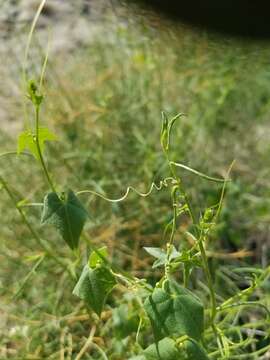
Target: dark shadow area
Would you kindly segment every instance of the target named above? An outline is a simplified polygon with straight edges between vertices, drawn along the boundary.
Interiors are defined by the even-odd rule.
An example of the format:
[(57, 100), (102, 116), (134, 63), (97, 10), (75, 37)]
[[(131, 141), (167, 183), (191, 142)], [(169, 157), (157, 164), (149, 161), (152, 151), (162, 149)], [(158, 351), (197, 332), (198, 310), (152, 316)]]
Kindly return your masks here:
[(208, 0), (191, 0), (187, 1), (175, 0), (129, 0), (130, 3), (139, 3), (142, 7), (150, 8), (162, 15), (164, 15), (172, 19), (181, 21), (201, 28), (207, 30), (217, 31), (232, 36), (237, 36), (258, 39), (270, 39), (269, 2), (265, 1), (231, 0), (224, 1)]

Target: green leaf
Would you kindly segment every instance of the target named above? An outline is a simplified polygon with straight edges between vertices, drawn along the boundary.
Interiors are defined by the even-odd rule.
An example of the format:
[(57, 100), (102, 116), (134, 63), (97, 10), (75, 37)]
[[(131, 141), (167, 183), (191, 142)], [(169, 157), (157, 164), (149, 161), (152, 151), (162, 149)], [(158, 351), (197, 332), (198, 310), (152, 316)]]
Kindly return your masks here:
[(182, 348), (185, 353), (187, 360), (209, 360), (209, 358), (206, 353), (202, 346), (198, 344), (195, 340), (186, 340), (180, 347), (182, 351)]
[(180, 356), (181, 354), (177, 348), (175, 341), (169, 338), (165, 337), (165, 338), (158, 342), (158, 343), (150, 345), (143, 353), (145, 355), (146, 359), (147, 360), (177, 360), (181, 359)]
[(84, 301), (99, 317), (101, 313), (108, 295), (112, 290), (116, 284), (115, 278), (111, 271), (105, 266), (99, 266), (92, 270), (87, 264), (84, 268), (79, 280), (74, 289), (72, 293)]
[(144, 250), (149, 254), (157, 259), (157, 260), (153, 263), (152, 268), (156, 268), (160, 266), (162, 266), (166, 263), (167, 259), (167, 257), (166, 253), (163, 249), (155, 247), (144, 247)]
[(169, 338), (165, 338), (155, 344), (151, 344), (148, 348), (144, 350), (143, 354), (147, 360), (206, 360), (210, 360), (206, 353), (202, 346), (198, 344), (195, 340), (186, 339), (182, 343), (178, 344), (173, 339)]
[(41, 219), (41, 224), (50, 224), (54, 225), (70, 248), (73, 249), (77, 248), (79, 243), (79, 239), (84, 225), (88, 216), (88, 214), (86, 210), (81, 203), (72, 190), (69, 190), (64, 198), (60, 199), (56, 193), (52, 192), (45, 196), (43, 207), (43, 211)]
[[(33, 154), (36, 159), (39, 159), (39, 155), (37, 145), (36, 138), (35, 134), (30, 131), (26, 130), (20, 134), (18, 138), (17, 151), (18, 154), (22, 153), (24, 150), (28, 150)], [(57, 139), (56, 135), (51, 132), (50, 130), (45, 127), (40, 127), (39, 130), (39, 141), (41, 153), (43, 153), (46, 140), (47, 141), (56, 141)]]
[(158, 259), (163, 258), (167, 257), (166, 256), (166, 252), (162, 249), (158, 247), (144, 247), (144, 250), (149, 254), (154, 257)]
[(108, 257), (108, 253), (107, 248), (108, 247), (104, 246), (95, 251), (94, 251), (90, 254), (88, 263), (90, 268), (94, 268), (98, 265), (102, 264), (104, 262), (102, 258), (102, 257), (106, 259)]
[(45, 127), (40, 127), (39, 130), (39, 140), (41, 148), (42, 150), (43, 148), (45, 140), (46, 141), (57, 141), (58, 139), (56, 135), (47, 128)]
[(138, 329), (140, 319), (138, 315), (138, 309), (135, 309), (134, 306), (129, 306), (126, 304), (121, 304), (121, 305), (113, 310), (112, 317), (114, 332), (115, 336), (119, 338), (123, 339), (130, 335), (130, 334), (135, 333)]
[(39, 158), (36, 142), (34, 139), (34, 135), (29, 131), (25, 131), (21, 133), (20, 134), (18, 138), (17, 149), (17, 153), (19, 154), (22, 152), (26, 149), (30, 151), (35, 157), (37, 159)]
[[(154, 263), (152, 267), (155, 268), (161, 266), (163, 266), (167, 261), (167, 255), (166, 251), (160, 248), (156, 247), (144, 247), (144, 250), (149, 254), (157, 259)], [(169, 256), (169, 262), (174, 259), (175, 259), (181, 255), (182, 254), (178, 252), (174, 246), (173, 245), (172, 250)]]
[(177, 337), (187, 335), (193, 339), (200, 340), (204, 329), (204, 311), (203, 306), (199, 299), (193, 295), (190, 291), (182, 287), (172, 280), (164, 282), (163, 288), (156, 288), (150, 296), (145, 300), (144, 307), (146, 312), (151, 322), (156, 341), (166, 337), (175, 336)]

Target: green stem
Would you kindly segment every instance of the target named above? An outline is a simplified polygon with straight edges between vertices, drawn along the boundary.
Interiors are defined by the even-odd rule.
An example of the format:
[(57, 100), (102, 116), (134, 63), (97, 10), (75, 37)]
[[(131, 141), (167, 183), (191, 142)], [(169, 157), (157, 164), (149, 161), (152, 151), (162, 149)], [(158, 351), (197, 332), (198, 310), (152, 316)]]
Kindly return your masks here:
[[(176, 172), (169, 157), (169, 150), (164, 148), (163, 147), (163, 151), (169, 166), (170, 171), (172, 176), (175, 181), (176, 184), (172, 193), (173, 213), (172, 228), (170, 237), (167, 249), (167, 260), (165, 266), (165, 277), (167, 277), (168, 273), (168, 265), (171, 248), (176, 230), (177, 210), (177, 205), (176, 207), (177, 200), (177, 196), (176, 192), (178, 189), (180, 193), (183, 197), (193, 224), (194, 226), (196, 223), (196, 219), (190, 202), (186, 193), (183, 188), (181, 183), (181, 179), (177, 176)], [(187, 287), (188, 281), (188, 277), (185, 269), (184, 268), (183, 274), (184, 282), (184, 286)]]
[(234, 355), (230, 355), (230, 359), (241, 359), (245, 360), (250, 359), (258, 359), (258, 356), (262, 354), (266, 354), (266, 352), (270, 349), (270, 345), (269, 344), (264, 347), (259, 349), (259, 350), (252, 352), (248, 354), (242, 354)]
[(191, 204), (187, 195), (183, 188), (181, 183), (181, 179), (177, 176), (176, 172), (173, 166), (172, 167), (173, 162), (170, 160), (168, 151), (164, 150), (165, 155), (172, 175), (176, 182), (177, 182), (179, 190), (181, 194), (184, 198), (186, 204), (193, 224), (194, 225), (196, 224), (196, 220)]
[(225, 183), (230, 181), (229, 179), (219, 178), (212, 177), (200, 172), (185, 165), (180, 163), (172, 162), (171, 160), (170, 165), (172, 165), (178, 167), (179, 167), (188, 171), (204, 179), (214, 182), (221, 183)]
[(257, 278), (256, 277), (256, 281), (252, 283), (249, 287), (241, 291), (240, 291), (235, 295), (225, 301), (221, 304), (219, 308), (223, 308), (233, 304), (246, 298), (254, 292), (256, 288), (258, 288), (270, 275), (270, 266), (268, 266), (261, 275)]
[(39, 133), (39, 117), (40, 107), (39, 105), (35, 105), (35, 119), (36, 129), (35, 133), (36, 139), (36, 144), (39, 157), (44, 173), (49, 185), (53, 192), (57, 192), (55, 187), (52, 181), (50, 176), (46, 165), (43, 157), (40, 144)]
[(169, 243), (168, 241), (168, 245), (170, 248), (173, 244), (174, 237), (176, 230), (177, 211), (176, 200), (177, 202), (176, 191), (178, 190), (178, 186), (175, 186), (172, 192), (172, 199), (173, 213), (172, 230), (170, 236)]
[(176, 230), (177, 210), (176, 204), (177, 198), (176, 193), (178, 189), (178, 185), (174, 186), (171, 194), (173, 210), (173, 214), (172, 227), (169, 240), (167, 244), (167, 250), (165, 268), (165, 278), (168, 278), (169, 270), (169, 266), (170, 256), (174, 239), (174, 237)]
[(216, 316), (216, 310), (217, 306), (216, 303), (216, 299), (213, 282), (208, 263), (208, 261), (206, 253), (204, 246), (204, 242), (203, 244), (204, 239), (201, 237), (198, 241), (198, 243), (201, 255), (203, 266), (204, 271), (207, 279), (208, 286), (210, 291), (211, 303), (211, 321), (213, 324)]
[[(207, 255), (205, 250), (202, 236), (200, 235), (198, 242), (199, 247), (203, 264), (203, 268), (205, 273), (210, 293), (211, 303), (211, 325), (217, 339), (221, 338), (220, 337), (218, 331), (215, 324), (215, 319), (217, 311), (216, 308), (217, 308), (215, 292), (213, 283), (208, 263)], [(172, 175), (178, 184), (178, 188), (186, 203), (193, 225), (195, 225), (196, 221), (194, 213), (191, 205), (186, 193), (181, 185), (181, 180), (177, 175), (175, 170), (173, 166), (175, 164), (170, 161), (168, 151), (164, 149), (164, 152), (169, 165), (170, 170)], [(184, 275), (185, 280), (184, 281), (184, 285), (187, 286), (187, 280)], [(176, 224), (173, 222), (173, 226)], [(175, 231), (174, 227), (172, 231)]]
[(260, 307), (265, 310), (269, 319), (270, 317), (270, 312), (266, 305), (263, 304), (258, 302), (259, 301), (243, 301), (245, 302), (234, 303), (236, 304), (231, 304), (226, 306), (220, 307), (217, 308), (217, 312), (223, 312), (225, 309), (225, 311), (234, 307), (244, 307), (242, 306), (249, 307), (253, 306), (256, 307)]
[(222, 339), (215, 324), (215, 320), (217, 312), (217, 306), (215, 292), (211, 274), (210, 271), (207, 257), (204, 245), (204, 240), (205, 240), (201, 235), (198, 241), (198, 243), (201, 255), (203, 266), (204, 271), (206, 276), (208, 287), (210, 292), (211, 306), (211, 316), (210, 323), (211, 321), (211, 326), (216, 337), (218, 343), (223, 344)]
[[(3, 153), (2, 154), (1, 152), (0, 157), (3, 157), (13, 155), (18, 155), (18, 152), (16, 151), (8, 151)], [(23, 152), (21, 152), (20, 155), (24, 155), (29, 156), (31, 157), (32, 155), (31, 153)]]

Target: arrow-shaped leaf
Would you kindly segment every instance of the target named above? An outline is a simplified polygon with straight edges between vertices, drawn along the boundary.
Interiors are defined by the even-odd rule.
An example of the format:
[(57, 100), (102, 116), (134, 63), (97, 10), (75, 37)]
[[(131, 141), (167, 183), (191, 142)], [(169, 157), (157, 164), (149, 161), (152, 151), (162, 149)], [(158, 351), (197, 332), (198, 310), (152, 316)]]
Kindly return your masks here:
[(42, 224), (51, 224), (55, 226), (60, 233), (62, 237), (72, 250), (73, 249), (77, 248), (79, 243), (79, 239), (84, 225), (88, 216), (88, 214), (86, 210), (81, 203), (72, 190), (69, 190), (64, 198), (60, 199), (58, 195), (54, 192), (49, 193), (44, 200), (42, 217), (41, 220)]
[(172, 336), (177, 337), (187, 335), (196, 340), (200, 340), (204, 329), (204, 311), (203, 306), (199, 299), (192, 294), (191, 292), (177, 284), (175, 281), (171, 280), (165, 282), (163, 288), (156, 288), (150, 296), (145, 300), (144, 307), (151, 322), (156, 340), (159, 340), (163, 338)]
[(92, 270), (87, 264), (84, 268), (79, 280), (74, 289), (73, 294), (77, 296), (81, 299), (85, 301), (88, 306), (89, 306), (99, 317), (101, 313), (108, 295), (116, 284), (115, 278), (111, 271), (105, 266), (99, 266)]
[[(23, 152), (24, 150), (28, 150), (34, 155), (36, 159), (39, 159), (39, 154), (37, 146), (36, 137), (36, 135), (30, 131), (24, 131), (19, 135), (18, 139), (17, 152), (19, 154)], [(39, 141), (41, 153), (43, 153), (44, 148), (46, 140), (47, 141), (56, 141), (57, 139), (56, 135), (49, 130), (48, 128), (44, 127), (40, 127), (39, 130)]]
[(166, 251), (160, 248), (156, 247), (144, 247), (144, 250), (152, 256), (156, 258), (157, 259), (154, 263), (152, 267), (155, 268), (162, 266), (169, 260), (169, 262), (174, 259), (175, 259), (181, 255), (181, 253), (177, 251), (175, 247), (173, 245), (172, 250), (167, 260), (167, 255)]

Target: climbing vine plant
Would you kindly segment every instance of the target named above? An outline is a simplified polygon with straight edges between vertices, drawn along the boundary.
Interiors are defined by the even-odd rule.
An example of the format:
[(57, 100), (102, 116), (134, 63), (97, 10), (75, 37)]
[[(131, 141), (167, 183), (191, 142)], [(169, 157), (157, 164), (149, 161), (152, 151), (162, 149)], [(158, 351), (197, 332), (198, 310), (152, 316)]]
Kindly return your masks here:
[[(130, 185), (122, 197), (116, 199), (112, 199), (91, 189), (82, 190), (77, 192), (71, 189), (62, 189), (61, 183), (57, 183), (49, 170), (45, 154), (46, 144), (57, 140), (57, 136), (41, 122), (40, 115), (44, 99), (41, 87), (47, 60), (46, 56), (39, 85), (33, 80), (27, 81), (27, 97), (34, 109), (34, 126), (26, 128), (18, 137), (17, 150), (0, 154), (1, 158), (14, 155), (29, 156), (39, 165), (49, 189), (43, 198), (40, 222), (44, 228), (52, 226), (78, 260), (72, 263), (57, 255), (57, 251), (41, 238), (34, 226), (29, 222), (23, 200), (18, 202), (14, 191), (7, 180), (0, 174), (0, 185), (6, 192), (25, 225), (40, 248), (66, 271), (75, 285), (69, 291), (82, 302), (90, 316), (92, 312), (101, 317), (110, 293), (119, 286), (135, 294), (137, 305), (134, 309), (134, 315), (137, 320), (132, 328), (136, 334), (133, 354), (128, 360), (177, 360), (181, 359), (194, 360), (221, 359), (258, 359), (270, 349), (269, 340), (269, 311), (258, 292), (270, 277), (270, 267), (263, 269), (237, 269), (241, 274), (249, 276), (249, 286), (226, 299), (217, 296), (213, 273), (210, 268), (207, 253), (209, 239), (218, 222), (227, 185), (230, 181), (231, 164), (224, 179), (212, 177), (171, 159), (171, 145), (173, 128), (183, 113), (170, 118), (163, 112), (160, 141), (168, 171), (168, 176), (159, 182), (150, 184), (148, 192), (142, 193)], [(165, 226), (163, 247), (144, 247), (145, 251), (153, 258), (152, 268), (160, 270), (161, 276), (155, 284), (150, 284), (147, 279), (134, 276), (110, 261), (110, 254), (105, 246), (96, 247), (91, 243), (91, 250), (87, 263), (81, 264), (80, 241), (84, 241), (84, 226), (89, 219), (89, 214), (83, 202), (83, 196), (97, 196), (107, 202), (114, 203), (125, 201), (131, 191), (139, 197), (149, 197), (166, 188), (170, 190), (171, 204), (170, 220)], [(178, 173), (180, 169), (190, 173), (204, 181), (219, 183), (221, 187), (219, 201), (198, 216), (194, 211), (187, 192)], [(175, 239), (182, 217), (189, 218), (191, 225), (184, 235), (193, 240), (189, 248), (180, 247)], [(262, 321), (253, 323), (235, 322), (235, 311), (247, 311), (253, 307), (260, 310)], [(207, 293), (207, 299), (202, 299), (191, 280), (192, 272), (199, 272), (204, 275), (204, 287)], [(32, 25), (26, 51), (26, 60), (34, 28), (45, 1), (43, 0)], [(263, 333), (265, 345), (256, 349), (257, 332)], [(100, 349), (101, 357), (107, 359), (106, 353), (108, 349)], [(242, 329), (249, 329), (251, 335), (246, 336)], [(140, 342), (140, 334), (146, 334), (144, 341)]]
[[(163, 112), (160, 142), (168, 168), (168, 176), (158, 184), (152, 182), (148, 192), (142, 193), (129, 186), (124, 195), (118, 199), (111, 199), (90, 189), (76, 192), (70, 189), (62, 191), (61, 184), (56, 184), (49, 170), (44, 154), (46, 143), (57, 139), (56, 135), (40, 122), (40, 110), (45, 97), (40, 93), (40, 89), (34, 81), (29, 81), (27, 96), (33, 107), (35, 116), (34, 129), (28, 128), (19, 135), (18, 140), (17, 155), (32, 156), (39, 165), (50, 190), (44, 197), (40, 219), (42, 226), (53, 226), (73, 253), (79, 257), (80, 249), (79, 245), (84, 226), (89, 218), (88, 212), (79, 197), (88, 194), (101, 197), (105, 202), (124, 202), (131, 191), (142, 197), (153, 196), (155, 191), (161, 191), (165, 188), (170, 189), (172, 213), (171, 219), (165, 227), (163, 247), (145, 247), (145, 251), (153, 258), (153, 268), (163, 269), (163, 274), (154, 286), (149, 284), (146, 279), (137, 278), (110, 263), (107, 247), (92, 248), (88, 261), (81, 270), (81, 274), (77, 276), (81, 264), (78, 260), (72, 268), (64, 259), (59, 258), (28, 221), (24, 208), (18, 203), (8, 182), (1, 176), (0, 181), (25, 224), (43, 250), (68, 272), (74, 282), (73, 294), (83, 301), (88, 312), (94, 311), (100, 318), (110, 292), (118, 285), (136, 293), (140, 307), (135, 352), (132, 359), (143, 360), (157, 359), (168, 360), (184, 359), (193, 360), (247, 358), (256, 359), (268, 350), (269, 345), (252, 352), (251, 344), (256, 342), (256, 337), (248, 338), (242, 335), (241, 326), (233, 323), (229, 326), (228, 321), (236, 308), (256, 307), (262, 309), (265, 314), (264, 322), (259, 325), (267, 328), (269, 311), (264, 304), (256, 299), (256, 290), (269, 278), (270, 268), (252, 274), (250, 286), (223, 301), (218, 300), (215, 290), (215, 285), (209, 265), (206, 248), (210, 236), (217, 223), (221, 210), (226, 187), (229, 181), (230, 166), (226, 178), (214, 178), (170, 159), (171, 137), (174, 123), (184, 115), (179, 114), (170, 119)], [(199, 216), (195, 214), (184, 186), (176, 171), (180, 168), (189, 172), (205, 181), (220, 183), (222, 187), (218, 203), (208, 208)], [(186, 235), (192, 238), (193, 244), (190, 248), (180, 250), (174, 239), (182, 216), (189, 217), (192, 225)], [(195, 293), (190, 282), (190, 277), (194, 269), (201, 269), (204, 274), (206, 286), (208, 290), (208, 303), (203, 302)], [(145, 346), (139, 344), (140, 332), (152, 333), (152, 342)], [(0, 157), (11, 155), (17, 152), (7, 152)], [(179, 271), (183, 275), (178, 277)]]

